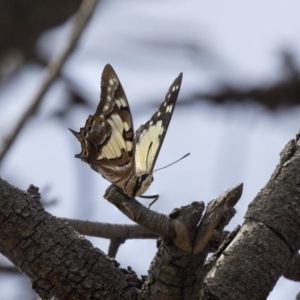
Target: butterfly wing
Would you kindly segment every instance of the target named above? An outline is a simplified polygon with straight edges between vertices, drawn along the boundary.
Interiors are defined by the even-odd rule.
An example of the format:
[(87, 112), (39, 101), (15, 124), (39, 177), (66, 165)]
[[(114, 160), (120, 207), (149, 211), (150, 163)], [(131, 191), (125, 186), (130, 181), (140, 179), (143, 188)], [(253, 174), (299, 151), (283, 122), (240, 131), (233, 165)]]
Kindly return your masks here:
[(133, 124), (129, 105), (125, 93), (119, 80), (112, 66), (108, 64), (103, 71), (101, 81), (101, 98), (95, 114), (87, 119), (85, 126), (81, 128), (79, 133), (72, 131), (81, 144), (82, 148), (81, 153), (75, 156), (90, 165), (92, 169), (99, 173), (105, 178), (111, 182), (122, 188), (125, 183), (132, 174), (134, 166), (134, 143)]
[(147, 123), (141, 126), (137, 131), (135, 135), (135, 170), (136, 174), (142, 173), (147, 174), (152, 173), (161, 147), (167, 131), (175, 106), (180, 89), (181, 84), (182, 80), (182, 73), (181, 73), (174, 81), (170, 87), (168, 92), (165, 97), (165, 99), (162, 103), (159, 108), (156, 112)]

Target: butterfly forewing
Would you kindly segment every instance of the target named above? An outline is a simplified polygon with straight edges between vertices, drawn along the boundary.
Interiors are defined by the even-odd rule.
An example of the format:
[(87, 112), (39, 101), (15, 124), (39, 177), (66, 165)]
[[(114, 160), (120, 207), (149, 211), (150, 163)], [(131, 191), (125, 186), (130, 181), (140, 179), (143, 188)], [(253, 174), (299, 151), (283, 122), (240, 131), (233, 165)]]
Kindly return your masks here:
[(101, 98), (95, 114), (87, 119), (85, 126), (77, 133), (71, 130), (80, 142), (82, 147), (81, 153), (76, 156), (88, 164), (105, 178), (123, 190), (123, 192), (129, 196), (141, 196), (149, 187), (153, 179), (152, 172), (160, 150), (174, 110), (181, 84), (182, 78), (182, 73), (177, 77), (169, 89), (164, 101), (160, 106), (158, 110), (147, 123), (141, 126), (134, 135), (132, 118), (128, 102), (125, 93), (117, 76), (112, 67), (108, 63), (103, 70), (101, 82)]
[(135, 135), (135, 161), (136, 173), (145, 173), (149, 174), (153, 172), (153, 169), (168, 128), (175, 106), (180, 89), (182, 78), (182, 73), (174, 80), (174, 81), (165, 97), (165, 99), (162, 103), (159, 108), (156, 112), (147, 123), (141, 126), (137, 131)]
[(111, 65), (107, 64), (103, 70), (101, 82), (101, 98), (95, 114), (89, 117), (84, 128), (81, 128), (79, 134), (75, 134), (82, 146), (82, 151), (77, 157), (88, 163), (96, 171), (102, 174), (103, 177), (121, 187), (131, 175), (134, 165), (134, 149), (133, 138), (134, 134), (131, 113), (125, 93), (117, 76)]

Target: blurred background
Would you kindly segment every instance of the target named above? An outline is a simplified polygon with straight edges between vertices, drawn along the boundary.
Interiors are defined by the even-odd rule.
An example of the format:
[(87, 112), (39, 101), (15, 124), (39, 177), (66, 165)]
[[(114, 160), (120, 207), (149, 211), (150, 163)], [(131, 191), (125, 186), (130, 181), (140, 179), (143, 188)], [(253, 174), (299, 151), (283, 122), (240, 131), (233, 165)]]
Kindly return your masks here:
[[(295, 1), (252, 1), (247, 3), (236, 0), (220, 1), (133, 1), (108, 0), (99, 2), (76, 47), (42, 100), (36, 113), (30, 115), (19, 134), (0, 161), (0, 176), (25, 191), (30, 183), (39, 186), (47, 211), (57, 216), (112, 223), (129, 223), (131, 222), (102, 197), (109, 183), (74, 156), (80, 152), (80, 145), (68, 130), (83, 127), (89, 114), (94, 114), (100, 97), (100, 78), (104, 65), (110, 62), (118, 75), (129, 101), (136, 129), (150, 118), (163, 100), (173, 80), (183, 71), (183, 81), (176, 108), (155, 168), (163, 167), (189, 152), (190, 156), (177, 164), (155, 173), (155, 179), (147, 193), (161, 195), (151, 209), (167, 214), (175, 208), (196, 201), (208, 202), (240, 182), (244, 183), (244, 193), (236, 208), (238, 212), (226, 229), (231, 230), (242, 222), (248, 205), (268, 180), (279, 160), (279, 153), (290, 139), (294, 138), (300, 127), (300, 83), (299, 79), (300, 37), (299, 4)], [(0, 0), (0, 150), (2, 154), (8, 137), (31, 103), (45, 77), (45, 66), (51, 57), (58, 55), (68, 42), (73, 23), (81, 1)], [(152, 240), (131, 240), (121, 246), (116, 258), (124, 268), (130, 266), (140, 275), (145, 274), (156, 251), (156, 242)], [(27, 279), (16, 271), (10, 269), (10, 262), (0, 256), (0, 300), (32, 299), (34, 295)], [(300, 284), (281, 278), (268, 299), (295, 299)], [(106, 252), (109, 244), (107, 240), (88, 237), (94, 245)], [(146, 205), (150, 202), (140, 199)]]

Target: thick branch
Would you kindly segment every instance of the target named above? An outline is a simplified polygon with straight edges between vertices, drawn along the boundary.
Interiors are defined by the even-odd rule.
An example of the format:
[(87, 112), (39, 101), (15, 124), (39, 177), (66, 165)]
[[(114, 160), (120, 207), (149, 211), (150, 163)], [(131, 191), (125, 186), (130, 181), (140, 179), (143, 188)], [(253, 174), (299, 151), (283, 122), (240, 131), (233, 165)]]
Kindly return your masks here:
[(204, 251), (196, 255), (186, 253), (164, 240), (160, 240), (159, 248), (150, 266), (148, 276), (142, 288), (140, 296), (141, 299), (177, 300), (194, 300), (198, 299), (198, 294), (199, 292), (197, 282), (201, 281), (202, 274), (201, 270), (209, 251)]
[[(202, 248), (192, 255), (193, 244), (197, 228), (204, 209), (204, 204), (199, 202), (195, 202), (190, 205), (176, 209), (168, 216), (156, 213), (146, 208), (133, 198), (129, 198), (121, 193), (113, 186), (109, 187), (104, 197), (131, 219), (149, 230), (154, 232), (162, 237), (159, 244), (159, 249), (151, 264), (147, 278), (141, 290), (141, 299), (147, 299), (150, 294), (150, 298), (163, 300), (170, 299), (197, 299), (199, 291), (200, 284), (203, 280), (205, 273), (201, 271), (208, 253), (208, 242), (217, 228), (222, 229), (231, 217), (231, 212), (233, 207), (240, 197), (242, 190), (242, 185), (238, 185), (228, 191), (209, 205), (205, 218), (200, 226), (200, 233), (196, 235), (197, 239)], [(210, 220), (213, 226), (207, 225)]]
[(136, 294), (136, 287), (139, 281), (131, 273), (125, 272), (118, 268), (118, 263), (111, 259), (85, 239), (77, 234), (74, 230), (61, 220), (45, 212), (39, 201), (29, 194), (17, 189), (0, 178), (0, 251), (20, 269), (31, 281), (33, 288), (43, 299), (47, 299), (51, 296), (55, 296), (59, 299), (127, 299)]
[(290, 262), (289, 266), (285, 269), (283, 275), (288, 279), (300, 282), (300, 254), (298, 253), (296, 253), (293, 258)]
[(300, 222), (296, 221), (300, 219), (300, 171), (300, 148), (293, 139), (287, 145), (282, 152), (280, 162), (268, 183), (259, 193), (250, 205), (246, 214), (246, 220), (241, 229), (236, 236), (216, 262), (215, 266), (208, 273), (201, 291), (201, 299), (266, 299), (278, 279), (282, 274), (294, 255), (300, 247)]

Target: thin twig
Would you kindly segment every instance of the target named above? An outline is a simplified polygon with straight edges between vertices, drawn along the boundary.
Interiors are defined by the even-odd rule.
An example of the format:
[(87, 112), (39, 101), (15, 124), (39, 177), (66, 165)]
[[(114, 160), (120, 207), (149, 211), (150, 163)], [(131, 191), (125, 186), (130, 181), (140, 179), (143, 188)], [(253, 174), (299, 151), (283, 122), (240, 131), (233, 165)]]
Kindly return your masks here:
[(115, 258), (119, 249), (119, 247), (126, 241), (123, 239), (112, 239), (111, 238), (109, 247), (108, 252), (108, 256), (114, 258)]
[(84, 0), (82, 3), (76, 16), (74, 22), (70, 39), (65, 49), (62, 50), (57, 56), (53, 56), (49, 62), (45, 70), (45, 78), (37, 92), (31, 104), (25, 112), (19, 121), (12, 133), (7, 137), (2, 150), (0, 154), (0, 162), (2, 162), (9, 149), (21, 131), (27, 121), (37, 110), (44, 96), (48, 89), (59, 73), (63, 65), (74, 49), (78, 41), (80, 36), (87, 24), (91, 17), (96, 5), (100, 1), (94, 0)]
[(88, 221), (72, 219), (64, 218), (60, 218), (65, 222), (67, 222), (70, 226), (81, 234), (97, 237), (110, 239), (110, 243), (108, 251), (108, 256), (115, 258), (120, 246), (128, 239), (157, 239), (158, 235), (154, 234), (151, 232), (138, 225), (124, 224), (115, 224), (103, 223)]
[(70, 226), (81, 234), (91, 236), (110, 239), (157, 239), (158, 235), (151, 232), (145, 229), (138, 225), (124, 224), (113, 224), (96, 222), (81, 220), (72, 219), (64, 218), (59, 218), (62, 220), (70, 225)]
[[(67, 222), (70, 226), (81, 234), (96, 237), (108, 239), (115, 241), (125, 241), (129, 239), (158, 239), (159, 236), (142, 227), (138, 225), (132, 224), (113, 224), (107, 223), (95, 222), (84, 220), (73, 219), (65, 218), (60, 218), (62, 221)], [(229, 231), (221, 231), (215, 230), (210, 240), (208, 246), (208, 252), (215, 252), (229, 234)]]
[(22, 275), (22, 273), (14, 266), (10, 266), (0, 265), (0, 273), (7, 273), (11, 274)]

